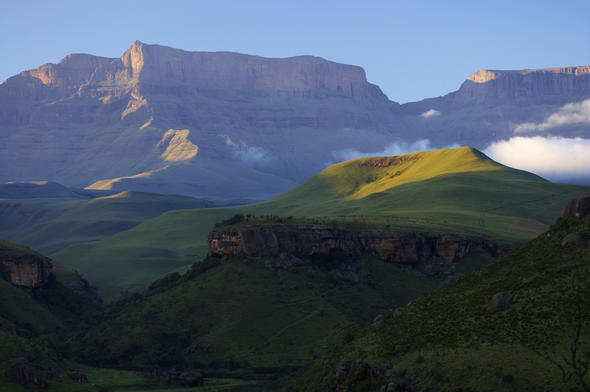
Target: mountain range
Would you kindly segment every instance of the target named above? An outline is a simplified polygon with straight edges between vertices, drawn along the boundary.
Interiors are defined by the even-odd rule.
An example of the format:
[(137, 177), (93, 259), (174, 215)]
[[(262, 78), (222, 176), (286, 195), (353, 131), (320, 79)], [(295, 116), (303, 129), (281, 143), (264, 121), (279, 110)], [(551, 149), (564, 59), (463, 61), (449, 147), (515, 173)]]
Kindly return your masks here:
[[(228, 52), (190, 52), (136, 41), (120, 58), (106, 58), (83, 54), (69, 54), (57, 64), (47, 64), (11, 77), (0, 86), (0, 181), (56, 181), (69, 187), (116, 191), (130, 190), (191, 195), (225, 204), (267, 199), (291, 188), (333, 163), (350, 158), (351, 150), (356, 154), (380, 153), (393, 144), (428, 140), (430, 146), (468, 145), (484, 149), (489, 143), (511, 137), (517, 124), (541, 121), (564, 105), (590, 97), (590, 67), (574, 67), (513, 71), (479, 71), (468, 77), (458, 90), (445, 96), (401, 105), (388, 99), (376, 85), (369, 83), (362, 68), (308, 56), (273, 59)], [(553, 135), (585, 136), (588, 128), (566, 125), (553, 129)]]

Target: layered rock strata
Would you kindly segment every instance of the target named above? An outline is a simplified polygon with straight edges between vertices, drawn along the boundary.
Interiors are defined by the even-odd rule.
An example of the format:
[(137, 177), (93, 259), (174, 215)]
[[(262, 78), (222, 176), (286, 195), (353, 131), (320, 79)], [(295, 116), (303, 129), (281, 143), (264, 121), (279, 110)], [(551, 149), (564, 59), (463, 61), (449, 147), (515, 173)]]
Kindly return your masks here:
[(236, 256), (267, 257), (279, 257), (283, 252), (304, 257), (311, 257), (317, 255), (326, 255), (336, 251), (357, 255), (364, 253), (372, 253), (381, 260), (392, 263), (413, 264), (426, 260), (433, 256), (438, 256), (451, 263), (460, 260), (472, 250), (477, 248), (495, 256), (505, 251), (502, 246), (481, 238), (466, 238), (448, 234), (434, 233), (415, 233), (371, 231), (357, 232), (320, 225), (266, 225), (232, 228), (221, 230), (213, 230), (208, 236), (208, 256), (226, 259)]

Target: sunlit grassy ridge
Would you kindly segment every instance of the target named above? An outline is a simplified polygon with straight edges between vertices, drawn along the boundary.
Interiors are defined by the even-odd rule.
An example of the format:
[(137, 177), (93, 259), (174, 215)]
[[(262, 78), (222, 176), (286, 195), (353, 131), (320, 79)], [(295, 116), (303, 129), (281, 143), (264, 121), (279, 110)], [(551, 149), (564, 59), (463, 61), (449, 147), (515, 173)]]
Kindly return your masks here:
[(493, 161), (478, 151), (469, 147), (462, 147), (454, 149), (443, 149), (432, 151), (414, 153), (401, 156), (366, 158), (361, 158), (336, 164), (326, 169), (296, 189), (276, 198), (276, 200), (292, 197), (293, 193), (297, 195), (306, 192), (315, 191), (317, 196), (340, 198), (350, 200), (361, 199), (379, 192), (384, 192), (400, 185), (427, 180), (439, 176), (460, 173), (499, 170), (508, 169)]
[(163, 274), (183, 267), (204, 257), (207, 250), (207, 235), (216, 223), (238, 213), (245, 214), (293, 216), (326, 223), (361, 223), (366, 228), (426, 232), (445, 232), (486, 237), (503, 241), (522, 241), (539, 233), (559, 215), (565, 202), (584, 190), (581, 186), (551, 183), (533, 174), (499, 165), (475, 149), (464, 147), (390, 157), (363, 158), (337, 164), (328, 168), (292, 190), (269, 201), (244, 206), (177, 211), (169, 212), (126, 231), (99, 242), (74, 245), (54, 254), (55, 258), (67, 266), (84, 273), (89, 280), (98, 286), (102, 294), (109, 298), (118, 295), (121, 290), (133, 290), (143, 287)]

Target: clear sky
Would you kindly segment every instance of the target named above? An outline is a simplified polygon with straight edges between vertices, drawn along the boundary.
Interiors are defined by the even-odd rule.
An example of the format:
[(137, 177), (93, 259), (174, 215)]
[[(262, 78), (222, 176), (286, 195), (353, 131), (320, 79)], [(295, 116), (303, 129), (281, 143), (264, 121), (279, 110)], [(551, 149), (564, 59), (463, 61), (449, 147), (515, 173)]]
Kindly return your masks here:
[(284, 57), (307, 54), (319, 56), (334, 61), (362, 66), (366, 70), (369, 81), (378, 85), (393, 101), (404, 102), (442, 95), (457, 89), (464, 79), (478, 69), (517, 69), (590, 64), (590, 0), (532, 1), (417, 1), (353, 1), (339, 0), (257, 1), (235, 0), (198, 1), (104, 0), (98, 1), (80, 0), (30, 1), (2, 0), (0, 11), (0, 80), (47, 62), (56, 62), (69, 53), (87, 53), (117, 58), (135, 40), (197, 51), (233, 51), (269, 57)]

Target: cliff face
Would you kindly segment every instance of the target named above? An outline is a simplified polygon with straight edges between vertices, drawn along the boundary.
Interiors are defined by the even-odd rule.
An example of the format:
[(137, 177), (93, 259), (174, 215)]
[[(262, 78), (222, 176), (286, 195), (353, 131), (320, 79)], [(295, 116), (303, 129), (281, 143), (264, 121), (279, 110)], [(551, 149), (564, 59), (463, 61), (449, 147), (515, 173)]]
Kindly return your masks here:
[[(112, 184), (114, 189), (180, 193), (217, 200), (248, 199), (261, 200), (277, 195), (324, 168), (332, 152), (355, 146), (367, 151), (375, 151), (391, 141), (392, 109), (398, 105), (388, 100), (378, 87), (368, 82), (362, 68), (333, 62), (317, 57), (266, 58), (229, 52), (191, 52), (137, 41), (117, 59), (81, 54), (68, 55), (57, 64), (48, 64), (13, 76), (0, 85), (0, 182), (48, 180), (74, 187), (86, 187), (103, 180)], [(183, 134), (183, 139), (194, 153), (177, 155), (170, 161), (168, 151), (176, 148), (177, 138), (169, 137), (169, 131)], [(230, 189), (222, 189), (230, 182)]]
[(508, 100), (522, 98), (529, 98), (545, 96), (581, 96), (590, 95), (590, 66), (580, 66), (578, 67), (570, 67), (526, 70), (504, 71), (480, 70), (468, 77), (457, 92), (451, 94), (453, 100), (461, 102), (484, 102), (492, 100)]
[(463, 238), (446, 234), (429, 234), (382, 232), (372, 231), (358, 233), (321, 225), (267, 225), (269, 226), (242, 227), (219, 231), (215, 230), (209, 234), (209, 256), (227, 259), (234, 256), (275, 257), (285, 253), (306, 257), (329, 254), (336, 251), (357, 255), (367, 252), (372, 253), (381, 260), (392, 263), (412, 264), (426, 260), (433, 256), (439, 256), (449, 262), (457, 262), (472, 249), (478, 248), (495, 256), (503, 251), (502, 247), (486, 240), (475, 238)]
[(24, 246), (0, 239), (0, 277), (6, 280), (16, 286), (28, 288), (35, 288), (40, 287), (48, 283), (52, 264), (50, 259)]
[[(73, 94), (80, 96), (103, 97), (115, 92), (118, 96), (142, 93), (143, 84), (168, 84), (167, 91), (176, 84), (182, 84), (184, 89), (189, 88), (208, 90), (228, 90), (258, 93), (280, 94), (290, 96), (297, 95), (330, 94), (353, 98), (360, 102), (388, 102), (386, 97), (376, 85), (368, 83), (364, 71), (361, 67), (336, 63), (315, 56), (302, 56), (274, 59), (229, 52), (191, 52), (158, 45), (149, 45), (136, 40), (120, 58), (107, 58), (83, 54), (69, 54), (57, 64), (46, 64), (36, 69), (25, 71), (7, 80), (0, 90), (0, 95), (13, 98), (55, 99), (68, 97)], [(154, 85), (145, 92), (154, 92)], [(136, 84), (141, 88), (134, 91)]]
[(11, 283), (16, 286), (28, 288), (36, 288), (45, 285), (49, 280), (49, 274), (52, 267), (52, 264), (49, 259), (30, 256), (31, 257), (21, 257), (13, 259), (0, 259), (0, 276), (2, 276)]

